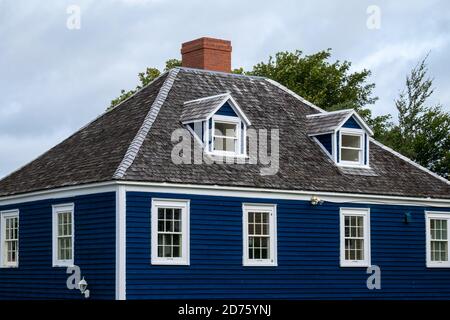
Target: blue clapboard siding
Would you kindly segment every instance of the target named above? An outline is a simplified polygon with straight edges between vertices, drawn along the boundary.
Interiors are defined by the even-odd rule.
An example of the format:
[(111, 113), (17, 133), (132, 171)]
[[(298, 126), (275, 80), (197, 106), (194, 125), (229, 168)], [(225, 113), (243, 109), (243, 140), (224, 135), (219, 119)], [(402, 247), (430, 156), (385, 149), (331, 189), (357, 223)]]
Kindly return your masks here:
[(220, 115), (229, 116), (237, 117), (237, 115), (234, 110), (229, 103), (230, 102), (226, 102), (216, 113), (216, 115)]
[(328, 152), (331, 156), (332, 152), (332, 134), (322, 134), (324, 135), (319, 135), (315, 136), (322, 145)]
[(357, 122), (353, 116), (352, 116), (345, 122), (343, 126), (344, 128), (348, 128), (361, 129), (361, 127), (358, 122)]
[(87, 280), (91, 295), (91, 299), (115, 299), (115, 192), (110, 192), (63, 199), (47, 200), (0, 207), (0, 210), (20, 209), (19, 242), (19, 267), (12, 269), (0, 268), (0, 299), (82, 299), (79, 290), (68, 290), (66, 286), (67, 277), (66, 268), (52, 268), (52, 205), (60, 203), (75, 203), (75, 256), (74, 263), (80, 267), (82, 276)]
[[(308, 202), (268, 199), (260, 200), (245, 198), (206, 196), (187, 196), (175, 194), (128, 192), (127, 200), (127, 299), (167, 299), (184, 298), (209, 299), (213, 298), (254, 299), (268, 298), (277, 299), (450, 299), (450, 269), (427, 269), (425, 265), (425, 234), (424, 207), (411, 207), (388, 205), (345, 204), (327, 203), (314, 207)], [(190, 266), (152, 266), (150, 262), (150, 214), (152, 197), (163, 198), (191, 199), (190, 221)], [(371, 207), (372, 263), (381, 267), (381, 290), (368, 290), (366, 286), (367, 275), (365, 268), (339, 268), (339, 210), (340, 206), (351, 207)], [(276, 203), (278, 210), (278, 267), (242, 267), (242, 202), (259, 203)], [(404, 212), (411, 212), (412, 223), (404, 224)]]

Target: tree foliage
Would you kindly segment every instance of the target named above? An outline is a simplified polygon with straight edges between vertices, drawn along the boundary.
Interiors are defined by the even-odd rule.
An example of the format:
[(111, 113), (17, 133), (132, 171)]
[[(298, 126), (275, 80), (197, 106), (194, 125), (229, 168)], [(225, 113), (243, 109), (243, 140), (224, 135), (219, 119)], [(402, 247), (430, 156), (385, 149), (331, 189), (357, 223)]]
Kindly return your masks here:
[[(109, 110), (113, 108), (122, 102), (130, 97), (138, 91), (150, 83), (155, 79), (161, 75), (161, 72), (156, 68), (147, 68), (145, 72), (142, 72), (138, 74), (140, 84), (135, 87), (137, 88), (127, 91), (122, 89), (120, 96), (115, 99), (111, 101), (111, 106), (107, 109)], [(181, 61), (177, 59), (168, 59), (165, 65), (164, 72), (181, 65)]]
[(428, 105), (428, 99), (433, 93), (433, 80), (427, 76), (428, 71), (425, 58), (416, 66), (412, 69), (410, 74), (406, 77), (406, 88), (400, 93), (399, 98), (395, 101), (395, 105), (398, 111), (398, 124), (392, 125), (378, 137), (382, 142), (416, 162), (448, 179), (450, 174), (450, 114), (444, 111), (442, 105)]

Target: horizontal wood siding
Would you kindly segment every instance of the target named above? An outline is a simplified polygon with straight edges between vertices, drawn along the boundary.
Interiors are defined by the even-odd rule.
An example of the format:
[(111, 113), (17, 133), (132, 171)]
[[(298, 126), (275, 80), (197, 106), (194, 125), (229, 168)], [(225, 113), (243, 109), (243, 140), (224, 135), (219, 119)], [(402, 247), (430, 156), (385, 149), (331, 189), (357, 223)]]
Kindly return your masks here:
[(75, 256), (74, 263), (80, 267), (82, 276), (87, 280), (92, 299), (115, 299), (115, 193), (111, 192), (63, 199), (47, 200), (0, 207), (0, 210), (15, 209), (20, 209), (19, 248), (19, 267), (11, 269), (0, 268), (0, 299), (82, 299), (79, 290), (68, 290), (66, 286), (67, 276), (65, 267), (52, 267), (52, 205), (60, 203), (75, 203)]
[(332, 134), (325, 134), (321, 135), (315, 136), (322, 145), (328, 152), (331, 156), (332, 154)]
[(227, 102), (214, 114), (218, 115), (222, 115), (227, 116), (237, 117), (237, 115), (234, 110), (228, 102)]
[(343, 127), (345, 128), (362, 129), (361, 127), (352, 115), (344, 124)]
[[(224, 298), (245, 299), (249, 298), (294, 299), (450, 299), (450, 269), (426, 269), (425, 234), (424, 208), (406, 206), (326, 203), (315, 207), (304, 201), (272, 200), (260, 200), (244, 198), (203, 196), (190, 196), (128, 192), (127, 200), (127, 299)], [(150, 214), (152, 197), (163, 198), (191, 199), (190, 219), (190, 266), (152, 266), (150, 262)], [(339, 268), (339, 207), (371, 207), (371, 219), (372, 263), (381, 267), (381, 290), (368, 290), (366, 284), (368, 276), (365, 268)], [(278, 267), (242, 267), (242, 206), (243, 202), (252, 203), (277, 203), (278, 245)], [(413, 219), (408, 225), (404, 223), (404, 212), (409, 212)]]

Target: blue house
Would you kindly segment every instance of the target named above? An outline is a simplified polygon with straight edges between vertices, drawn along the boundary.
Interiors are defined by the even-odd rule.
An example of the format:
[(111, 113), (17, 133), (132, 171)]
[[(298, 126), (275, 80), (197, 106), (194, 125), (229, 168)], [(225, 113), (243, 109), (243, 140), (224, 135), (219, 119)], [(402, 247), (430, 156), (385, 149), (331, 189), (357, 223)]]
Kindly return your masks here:
[[(450, 260), (449, 255), (450, 183), (373, 139), (371, 129), (354, 110), (326, 112), (270, 79), (230, 73), (231, 47), (228, 41), (203, 38), (182, 44), (183, 67), (172, 69), (35, 160), (0, 181), (0, 299), (84, 299), (86, 295), (80, 293), (86, 285), (91, 299), (389, 299), (450, 299)], [(368, 284), (371, 274), (379, 277), (372, 286)]]

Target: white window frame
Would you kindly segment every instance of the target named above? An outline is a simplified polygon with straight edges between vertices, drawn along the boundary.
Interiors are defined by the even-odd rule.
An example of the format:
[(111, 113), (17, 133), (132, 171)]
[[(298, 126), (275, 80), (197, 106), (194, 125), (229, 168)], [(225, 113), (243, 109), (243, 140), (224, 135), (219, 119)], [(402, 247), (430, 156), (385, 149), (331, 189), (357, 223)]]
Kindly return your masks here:
[[(371, 251), (370, 212), (370, 208), (340, 208), (340, 267), (369, 267), (371, 264)], [(345, 216), (362, 216), (364, 220), (364, 260), (345, 260)]]
[[(343, 166), (358, 167), (364, 166), (364, 159), (366, 154), (365, 145), (365, 135), (363, 130), (359, 129), (350, 129), (346, 128), (346, 129), (341, 128), (339, 132), (339, 165)], [(360, 139), (360, 148), (347, 147), (343, 147), (342, 142), (342, 135), (358, 136)], [(359, 161), (350, 161), (342, 160), (342, 149), (353, 150), (359, 150)]]
[[(211, 153), (215, 155), (230, 156), (242, 155), (241, 151), (242, 145), (241, 119), (239, 117), (235, 117), (219, 115), (215, 115), (212, 117), (211, 140)], [(215, 136), (215, 124), (216, 122), (232, 124), (236, 125), (235, 152), (227, 151), (215, 150), (215, 146), (214, 143), (215, 137), (224, 138), (224, 140), (231, 139), (224, 136)]]
[[(274, 204), (258, 204), (244, 203), (243, 206), (243, 266), (262, 266), (260, 267), (269, 266), (277, 266), (277, 206)], [(251, 212), (269, 212), (269, 234), (270, 238), (269, 249), (269, 259), (249, 259), (248, 252), (248, 213)]]
[[(151, 220), (151, 265), (190, 265), (190, 201), (181, 199), (152, 199)], [(181, 257), (174, 258), (172, 257), (158, 257), (158, 208), (176, 208), (181, 209), (181, 232), (182, 236), (181, 247)]]
[[(19, 245), (20, 229), (20, 225), (19, 210), (15, 209), (15, 210), (0, 211), (0, 233), (1, 237), (0, 254), (0, 268), (18, 268), (19, 264)], [(16, 262), (12, 263), (5, 261), (4, 256), (6, 250), (5, 243), (6, 239), (5, 230), (6, 225), (5, 224), (5, 220), (8, 218), (14, 218), (15, 216), (18, 220), (18, 232), (17, 245)]]
[[(426, 237), (426, 266), (429, 268), (450, 268), (450, 212), (429, 211), (425, 211), (426, 229), (425, 227)], [(431, 261), (431, 239), (430, 220), (432, 219), (447, 220), (447, 261)]]
[[(53, 267), (67, 267), (74, 266), (75, 249), (75, 216), (74, 203), (69, 203), (67, 204), (58, 204), (52, 206), (52, 234), (53, 241), (52, 245), (53, 249)], [(58, 214), (65, 212), (70, 212), (72, 220), (72, 259), (62, 260), (58, 259)]]

